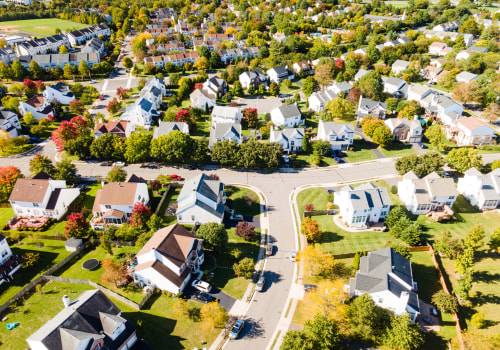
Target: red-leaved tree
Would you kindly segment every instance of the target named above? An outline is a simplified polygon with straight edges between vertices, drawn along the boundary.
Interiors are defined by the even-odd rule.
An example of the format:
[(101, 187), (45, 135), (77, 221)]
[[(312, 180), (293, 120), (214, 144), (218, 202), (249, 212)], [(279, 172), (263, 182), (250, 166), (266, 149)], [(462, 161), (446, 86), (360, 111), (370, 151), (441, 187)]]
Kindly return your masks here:
[(235, 234), (243, 238), (248, 241), (254, 238), (255, 236), (255, 227), (249, 224), (245, 221), (242, 221), (237, 224)]
[(112, 114), (114, 114), (118, 112), (122, 106), (121, 102), (115, 97), (114, 99), (110, 101), (106, 107), (107, 111), (111, 113)]
[(256, 128), (258, 125), (259, 120), (258, 115), (257, 109), (255, 108), (246, 108), (244, 111), (244, 116), (248, 126), (248, 128)]
[(195, 118), (191, 115), (189, 110), (185, 109), (178, 111), (175, 121), (178, 122), (184, 122), (188, 125), (190, 133), (192, 133), (197, 130), (196, 129), (196, 123)]
[(23, 88), (25, 95), (29, 98), (30, 98), (36, 94), (38, 90), (36, 85), (33, 81), (29, 79), (25, 79), (23, 82)]
[(314, 204), (310, 203), (308, 204), (306, 204), (304, 208), (306, 211), (310, 211), (314, 210)]
[(0, 202), (5, 202), (7, 201), (18, 178), (22, 178), (23, 176), (21, 172), (17, 167), (11, 165), (4, 167), (0, 167)]
[(74, 122), (68, 121), (63, 121), (57, 130), (52, 131), (52, 139), (55, 144), (57, 148), (63, 148), (64, 142), (77, 137), (78, 135), (78, 131), (76, 126)]
[(341, 59), (336, 59), (335, 64), (335, 69), (338, 71), (344, 71), (345, 66), (345, 62)]
[(113, 284), (118, 285), (126, 282), (127, 278), (127, 272), (125, 266), (122, 265), (116, 262), (112, 259), (105, 259), (101, 262), (104, 269), (103, 275), (102, 273), (101, 277), (101, 281), (108, 284)]
[(147, 206), (140, 202), (139, 202), (134, 205), (134, 206), (132, 210), (131, 221), (131, 225), (135, 227), (143, 228), (146, 224), (148, 220), (151, 215), (151, 208)]
[(42, 93), (45, 89), (45, 85), (43, 81), (41, 80), (37, 80), (35, 83), (37, 89), (39, 93)]
[(80, 213), (75, 212), (67, 216), (67, 225), (66, 223), (64, 234), (66, 238), (74, 237), (77, 238), (81, 238), (86, 236), (88, 232), (90, 227), (89, 223), (84, 216)]
[(122, 100), (128, 96), (127, 91), (125, 88), (121, 87), (120, 87), (116, 89), (117, 96), (118, 96), (120, 100)]

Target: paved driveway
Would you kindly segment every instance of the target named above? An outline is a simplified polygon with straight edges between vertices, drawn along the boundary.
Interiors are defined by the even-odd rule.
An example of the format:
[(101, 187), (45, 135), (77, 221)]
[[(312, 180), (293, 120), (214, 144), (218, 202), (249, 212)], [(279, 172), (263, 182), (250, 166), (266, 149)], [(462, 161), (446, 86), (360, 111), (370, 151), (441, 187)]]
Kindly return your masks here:
[[(225, 308), (226, 310), (230, 310), (236, 301), (236, 299), (225, 293), (220, 290), (220, 289), (213, 287), (210, 293), (209, 292), (210, 295), (219, 299), (219, 304)], [(186, 298), (191, 299), (196, 292), (197, 292), (195, 288), (190, 285), (186, 287), (183, 293), (184, 294)], [(190, 283), (192, 282), (191, 280)]]

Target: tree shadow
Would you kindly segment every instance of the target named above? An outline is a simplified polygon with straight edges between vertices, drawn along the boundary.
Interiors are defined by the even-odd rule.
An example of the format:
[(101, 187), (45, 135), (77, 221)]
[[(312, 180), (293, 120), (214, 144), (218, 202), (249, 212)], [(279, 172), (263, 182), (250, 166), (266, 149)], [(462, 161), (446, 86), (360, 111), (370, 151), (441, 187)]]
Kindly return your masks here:
[(488, 271), (475, 271), (473, 274), (473, 279), (476, 281), (486, 283), (493, 283), (497, 282), (500, 278), (500, 273), (492, 273)]
[(337, 242), (343, 239), (344, 239), (344, 237), (337, 234), (338, 233), (327, 231), (323, 232), (320, 238), (316, 240), (319, 243), (330, 243)]
[(390, 151), (399, 151), (403, 150), (410, 149), (413, 147), (412, 144), (400, 142), (401, 141), (394, 141), (388, 146), (384, 148), (385, 150)]
[(482, 292), (478, 291), (470, 298), (470, 300), (473, 305), (477, 306), (482, 305), (487, 303), (494, 304), (500, 304), (500, 296), (492, 294), (483, 294)]
[(150, 310), (152, 306), (158, 299), (161, 295), (161, 293), (154, 293), (148, 300), (144, 305), (142, 309), (143, 310)]
[(437, 270), (434, 266), (423, 265), (418, 263), (412, 262), (411, 267), (412, 267), (413, 277), (414, 281), (417, 282), (419, 296), (424, 302), (429, 303), (432, 301), (432, 295), (442, 289), (442, 287), (439, 281), (439, 274)]
[(483, 250), (474, 252), (474, 257), (476, 262), (479, 262), (485, 259), (489, 259), (487, 258), (493, 259), (497, 259), (500, 257), (498, 252), (493, 252), (488, 249), (487, 250)]
[(280, 282), (281, 280), (282, 282), (282, 275), (273, 271), (265, 271), (264, 274), (265, 280), (266, 278), (266, 283), (262, 292), (266, 292), (272, 285)]
[(448, 349), (448, 346), (447, 341), (440, 336), (436, 333), (432, 331), (430, 332), (424, 333), (425, 339), (425, 348), (429, 349), (438, 350), (443, 350)]
[(243, 329), (240, 334), (241, 334), (241, 337), (247, 337), (252, 339), (261, 338), (264, 333), (264, 329), (262, 323), (263, 322), (260, 322), (250, 318), (250, 319), (245, 320), (245, 325)]

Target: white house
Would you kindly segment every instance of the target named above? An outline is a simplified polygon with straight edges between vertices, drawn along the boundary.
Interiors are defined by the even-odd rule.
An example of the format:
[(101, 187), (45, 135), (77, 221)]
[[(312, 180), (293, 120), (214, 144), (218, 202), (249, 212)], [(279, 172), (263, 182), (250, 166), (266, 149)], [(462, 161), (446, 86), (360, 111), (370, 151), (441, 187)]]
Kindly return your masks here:
[(295, 77), (292, 71), (285, 66), (279, 66), (269, 69), (267, 72), (268, 77), (271, 82), (280, 83), (284, 80), (286, 79), (293, 80)]
[(461, 25), (462, 24), (458, 21), (452, 21), (450, 22), (442, 23), (437, 25), (432, 28), (432, 30), (437, 31), (454, 31), (459, 29)]
[(236, 142), (237, 144), (241, 144), (242, 140), (241, 124), (239, 123), (235, 124), (231, 123), (218, 123), (210, 128), (209, 147), (210, 151), (216, 143), (221, 142), (227, 140)]
[(399, 98), (406, 97), (408, 92), (408, 85), (403, 79), (395, 77), (388, 77), (384, 82), (384, 92), (394, 96), (394, 97)]
[(56, 35), (27, 41), (20, 42), (16, 47), (16, 51), (18, 56), (31, 56), (40, 54), (44, 54), (54, 52), (59, 52), (59, 47), (64, 46), (71, 48), (70, 43), (65, 35), (60, 34)]
[(303, 138), (305, 134), (304, 128), (286, 128), (282, 130), (274, 130), (274, 127), (271, 127), (270, 138), (270, 142), (276, 142), (282, 145), (284, 151), (288, 153), (296, 151), (302, 151), (302, 146)]
[(464, 82), (470, 82), (478, 78), (479, 76), (475, 74), (465, 71), (464, 71), (460, 73), (455, 77), (455, 81), (459, 83)]
[(135, 125), (127, 121), (119, 120), (115, 120), (110, 122), (104, 123), (101, 122), (97, 123), (94, 129), (94, 136), (96, 139), (105, 134), (109, 133), (120, 137), (125, 138), (129, 137), (131, 133), (135, 131)]
[(228, 87), (226, 81), (216, 76), (212, 76), (214, 77), (209, 78), (203, 83), (203, 87), (207, 90), (209, 91), (217, 97), (220, 98), (228, 91)]
[(193, 91), (190, 95), (191, 106), (196, 108), (200, 108), (207, 112), (211, 107), (212, 109), (216, 104), (216, 98), (217, 98), (216, 94), (204, 88), (198, 88)]
[(312, 94), (311, 95), (308, 99), (308, 105), (309, 109), (319, 113), (325, 110), (327, 102), (336, 98), (337, 96), (334, 92), (330, 90), (327, 90), (323, 92), (316, 92)]
[(22, 266), (17, 258), (13, 255), (6, 238), (0, 233), (0, 285), (5, 282), (7, 283), (13, 281), (13, 274)]
[[(26, 339), (31, 350), (66, 350), (71, 349), (80, 350), (119, 349), (123, 350), (132, 349), (137, 341), (136, 326), (122, 316), (121, 311), (102, 291), (95, 289), (85, 291), (72, 301), (67, 295), (63, 296), (64, 309), (46, 323)], [(57, 308), (57, 305), (50, 305), (51, 308)]]
[(391, 71), (396, 75), (397, 75), (401, 74), (404, 70), (408, 69), (410, 65), (410, 62), (408, 61), (398, 59), (393, 63), (391, 67)]
[(73, 67), (78, 67), (81, 61), (84, 60), (90, 68), (96, 64), (100, 63), (100, 55), (95, 52), (86, 53), (82, 52), (76, 52), (78, 53), (54, 54), (39, 54), (23, 56), (18, 57), (19, 62), (27, 69), (29, 68), (31, 62), (34, 61), (41, 67), (45, 69), (49, 69), (50, 68), (54, 69), (58, 67), (62, 68), (66, 65), (69, 65)]
[(53, 101), (57, 101), (59, 103), (63, 105), (68, 105), (76, 99), (74, 94), (70, 91), (69, 86), (61, 82), (51, 85), (47, 85), (43, 93), (44, 99), (49, 103)]
[(433, 42), (429, 47), (429, 53), (433, 55), (440, 56), (442, 55), (443, 50), (447, 47), (446, 43), (438, 42)]
[(0, 106), (0, 129), (6, 132), (12, 137), (17, 137), (19, 132), (22, 128), (18, 118), (17, 114), (8, 109), (2, 108)]
[(446, 130), (447, 138), (455, 142), (460, 146), (479, 146), (492, 143), (496, 139), (495, 130), (486, 123), (475, 117), (462, 117), (455, 120)]
[(317, 138), (317, 139), (326, 141), (330, 142), (332, 151), (342, 150), (346, 150), (349, 146), (353, 144), (354, 136), (354, 131), (352, 128), (352, 124), (345, 123), (325, 122), (323, 120), (319, 120)]
[(357, 113), (358, 119), (361, 119), (369, 115), (375, 117), (379, 119), (385, 119), (386, 114), (387, 110), (387, 104), (382, 102), (372, 100), (361, 96), (358, 106)]
[(416, 215), (425, 214), (430, 211), (442, 209), (446, 204), (451, 209), (458, 196), (457, 190), (452, 178), (443, 178), (434, 172), (420, 179), (412, 170), (403, 176), (403, 180), (398, 182), (398, 195), (401, 199), (409, 211)]
[(429, 65), (422, 69), (420, 73), (424, 79), (426, 79), (431, 83), (437, 83), (439, 80), (439, 76), (444, 72), (442, 68), (435, 66)]
[(295, 74), (303, 74), (303, 76), (315, 75), (314, 74), (314, 66), (309, 62), (305, 61), (302, 61), (294, 63), (292, 67)]
[(32, 113), (33, 117), (39, 120), (46, 118), (52, 119), (55, 118), (55, 111), (53, 107), (44, 99), (43, 95), (36, 95), (24, 102), (22, 101), (19, 102), (19, 107), (20, 114), (24, 116), (28, 112)]
[(334, 203), (339, 206), (341, 219), (348, 226), (362, 229), (367, 227), (371, 223), (376, 223), (380, 220), (385, 219), (389, 212), (391, 203), (388, 193), (387, 188), (383, 187), (378, 187), (370, 183), (366, 183), (355, 188), (348, 186), (343, 187), (334, 197)]
[(18, 178), (9, 198), (9, 202), (17, 218), (45, 217), (53, 218), (59, 220), (64, 216), (72, 202), (79, 196), (80, 192), (79, 188), (67, 188), (66, 180), (55, 180), (50, 178), (44, 179), (40, 179)]
[(111, 33), (110, 29), (106, 24), (98, 25), (73, 31), (68, 33), (67, 37), (72, 46), (76, 46), (81, 44), (92, 38), (95, 38), (102, 35), (104, 37), (110, 37)]
[(284, 33), (280, 32), (275, 32), (272, 37), (276, 40), (281, 43), (285, 43), (287, 37)]
[(407, 118), (391, 118), (384, 121), (386, 125), (391, 131), (394, 139), (400, 141), (404, 142), (417, 143), (421, 141), (423, 133), (423, 128), (417, 115), (412, 121)]
[(334, 84), (327, 89), (332, 91), (337, 95), (338, 95), (341, 93), (345, 95), (343, 96), (347, 96), (350, 91), (352, 90), (353, 86), (348, 82), (339, 82), (341, 83), (335, 82)]
[(420, 101), (420, 105), (425, 109), (427, 115), (434, 118), (439, 119), (443, 124), (447, 126), (451, 125), (454, 121), (461, 117), (463, 110), (463, 106), (457, 103), (447, 96), (441, 95), (435, 93), (431, 93), (424, 98)]
[(305, 121), (301, 116), (301, 113), (296, 104), (297, 103), (292, 103), (294, 104), (285, 105), (277, 107), (271, 111), (271, 120), (275, 126), (280, 127), (282, 126), (286, 128), (289, 127), (296, 127), (300, 125), (304, 125)]
[(445, 31), (423, 30), (424, 35), (428, 38), (437, 37), (441, 40), (445, 40), (445, 38), (447, 38), (453, 41), (456, 41), (458, 37), (463, 36), (465, 43), (466, 47), (468, 47), (472, 45), (474, 38), (475, 37), (471, 34), (465, 33), (451, 32)]
[(257, 70), (252, 70), (244, 72), (239, 75), (239, 80), (241, 84), (244, 89), (248, 89), (251, 83), (252, 84), (253, 84), (255, 88), (257, 88), (262, 84), (267, 85), (268, 78), (267, 77), (260, 69), (255, 69)]
[(496, 169), (485, 175), (475, 168), (471, 168), (464, 173), (464, 177), (458, 180), (457, 191), (465, 197), (469, 201), (472, 206), (476, 207), (480, 210), (495, 209), (500, 205), (500, 169)]
[(415, 321), (420, 312), (420, 304), (418, 296), (416, 292), (416, 282), (413, 281), (413, 277), (411, 263), (405, 258), (393, 249), (389, 247), (367, 253), (367, 256), (362, 256), (360, 260), (360, 269), (356, 273), (356, 277), (350, 279), (349, 294), (352, 298), (366, 293), (369, 294), (377, 306), (387, 309), (393, 312), (398, 316), (406, 313), (410, 314), (412, 322), (416, 322)]
[(133, 270), (132, 274), (135, 283), (141, 286), (153, 286), (161, 290), (175, 294), (181, 293), (188, 284), (192, 273), (198, 272), (201, 265), (204, 261), (204, 255), (202, 247), (203, 240), (196, 238), (194, 234), (179, 224), (173, 224), (157, 231), (136, 255), (137, 263)]
[(408, 89), (408, 95), (407, 99), (410, 101), (414, 100), (420, 103), (425, 97), (426, 97), (433, 92), (432, 91), (427, 85), (419, 84), (411, 84)]
[(104, 54), (106, 49), (103, 42), (97, 38), (93, 38), (88, 42), (87, 43), (81, 50), (82, 53), (90, 53), (94, 52), (98, 54), (98, 55), (102, 55)]
[(171, 132), (175, 131), (179, 131), (187, 135), (189, 135), (189, 127), (187, 123), (183, 122), (169, 122), (159, 121), (159, 126), (154, 128), (153, 135), (153, 139), (155, 139), (163, 135), (167, 135)]
[(0, 49), (0, 61), (6, 63), (6, 64), (10, 64), (17, 59), (16, 54), (13, 49), (12, 49), (8, 47)]
[(121, 120), (125, 120), (130, 122), (138, 126), (148, 127), (152, 126), (153, 118), (159, 116), (159, 112), (155, 110), (152, 102), (146, 98), (142, 97), (135, 101), (133, 104), (126, 108), (125, 112), (120, 116)]
[(215, 124), (222, 123), (240, 124), (243, 117), (241, 110), (237, 107), (221, 106), (218, 105), (213, 108), (211, 115), (212, 122), (212, 126), (215, 126)]
[(101, 230), (107, 225), (120, 225), (129, 221), (134, 205), (140, 203), (149, 206), (149, 195), (146, 183), (138, 182), (112, 182), (103, 185), (102, 189), (98, 189), (96, 195), (92, 210), (93, 214), (91, 221), (92, 228), (95, 230)]
[(185, 182), (177, 200), (178, 207), (176, 212), (178, 223), (183, 224), (190, 224), (190, 225), (214, 222), (221, 224), (223, 220), (226, 199), (223, 183), (208, 176), (203, 173)]

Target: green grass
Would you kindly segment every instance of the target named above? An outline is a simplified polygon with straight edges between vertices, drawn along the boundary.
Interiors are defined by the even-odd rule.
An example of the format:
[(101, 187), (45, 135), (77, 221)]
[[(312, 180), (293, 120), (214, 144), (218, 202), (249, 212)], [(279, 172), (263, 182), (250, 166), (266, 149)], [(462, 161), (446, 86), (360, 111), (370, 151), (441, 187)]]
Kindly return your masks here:
[(299, 85), (293, 82), (292, 82), (291, 86), (288, 88), (280, 84), (280, 94), (291, 94), (293, 98), (293, 96), (302, 88)]
[[(210, 280), (211, 284), (237, 299), (242, 299), (250, 281), (241, 277), (237, 277), (232, 269), (233, 264), (242, 259), (248, 257), (257, 260), (260, 247), (260, 230), (256, 230), (257, 234), (252, 241), (246, 241), (235, 234), (235, 228), (231, 228), (227, 230), (228, 232), (228, 243), (223, 252), (217, 253), (205, 251), (205, 263), (207, 269), (212, 269), (216, 260), (217, 267), (214, 271), (214, 277)], [(238, 260), (229, 254), (234, 249), (239, 249), (242, 253)]]
[(85, 192), (84, 197), (82, 204), (85, 207), (90, 210), (92, 210), (97, 190), (102, 188), (101, 184), (98, 182), (92, 184), (87, 192)]
[(62, 154), (62, 159), (65, 160), (78, 161), (79, 159), (80, 158), (76, 155), (71, 155), (65, 151)]
[(0, 228), (3, 229), (3, 228), (7, 223), (14, 215), (14, 212), (11, 207), (7, 208), (0, 208)]
[(226, 186), (225, 189), (227, 199), (229, 207), (234, 208), (236, 214), (240, 214), (246, 216), (251, 216), (255, 217), (260, 215), (260, 201), (258, 195), (253, 191), (247, 188), (235, 186)]
[(346, 156), (345, 158), (349, 163), (353, 163), (362, 161), (371, 160), (376, 158), (375, 154), (369, 149), (369, 145), (366, 141), (362, 140), (354, 140), (353, 146), (351, 151), (345, 152)]
[(88, 25), (74, 22), (55, 18), (41, 18), (43, 19), (20, 20), (4, 22), (0, 23), (2, 27), (9, 26), (9, 32), (14, 33), (16, 32), (21, 33), (26, 33), (34, 35), (39, 37), (55, 35), (55, 29), (58, 28), (65, 32), (85, 28), (90, 26)]
[(389, 158), (394, 157), (401, 157), (410, 155), (415, 154), (415, 152), (411, 144), (395, 141), (389, 146), (385, 149), (386, 148), (379, 147), (378, 150), (385, 156)]
[(305, 205), (309, 204), (313, 204), (315, 210), (322, 210), (326, 209), (327, 202), (329, 201), (329, 194), (324, 188), (320, 187), (315, 187), (311, 188), (305, 189), (297, 194), (297, 202), (299, 211), (301, 215), (304, 211)]
[(12, 147), (11, 149), (4, 151), (0, 151), (0, 157), (2, 157), (19, 154), (26, 152), (32, 149), (33, 148), (33, 144), (27, 144), (17, 147)]
[[(294, 167), (299, 168), (306, 168), (313, 167), (313, 165), (311, 161), (312, 154), (297, 154), (297, 158), (293, 159), (293, 163)], [(318, 166), (328, 166), (335, 165), (337, 164), (333, 158), (329, 156), (324, 156), (321, 160), (321, 164)]]
[(478, 153), (481, 154), (498, 153), (500, 152), (500, 145), (487, 145), (489, 146), (485, 146), (478, 150)]
[(160, 209), (159, 210), (158, 215), (162, 217), (163, 217), (164, 222), (166, 225), (170, 225), (175, 223), (178, 217), (174, 216), (165, 216), (165, 213), (168, 207), (169, 203), (176, 203), (179, 194), (181, 190), (181, 188), (171, 188)]
[[(21, 241), (22, 245), (10, 244), (13, 255), (21, 256), (28, 252), (40, 253), (39, 260), (33, 267), (25, 269), (21, 268), (13, 275), (14, 279), (11, 283), (3, 283), (0, 287), (0, 304), (4, 303), (22, 289), (23, 287), (42, 273), (46, 271), (70, 254), (70, 252), (65, 251), (64, 241), (52, 240), (35, 240), (30, 238), (26, 238)], [(44, 247), (38, 248), (37, 246), (39, 242), (43, 243)]]

